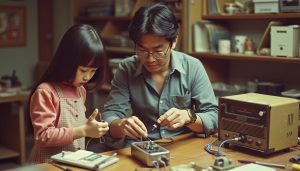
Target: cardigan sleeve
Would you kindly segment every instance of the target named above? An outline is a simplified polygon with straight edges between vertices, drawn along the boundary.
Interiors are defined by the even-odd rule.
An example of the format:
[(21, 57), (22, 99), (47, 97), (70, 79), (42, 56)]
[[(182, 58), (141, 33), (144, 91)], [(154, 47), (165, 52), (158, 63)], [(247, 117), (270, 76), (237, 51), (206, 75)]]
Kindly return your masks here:
[(37, 89), (31, 97), (30, 102), (30, 115), (32, 123), (34, 130), (34, 134), (36, 143), (44, 147), (59, 146), (66, 145), (72, 143), (73, 139), (73, 135), (72, 128), (68, 128), (64, 127), (58, 128), (56, 127), (58, 122), (59, 116), (59, 99), (56, 92), (50, 90), (42, 89)]

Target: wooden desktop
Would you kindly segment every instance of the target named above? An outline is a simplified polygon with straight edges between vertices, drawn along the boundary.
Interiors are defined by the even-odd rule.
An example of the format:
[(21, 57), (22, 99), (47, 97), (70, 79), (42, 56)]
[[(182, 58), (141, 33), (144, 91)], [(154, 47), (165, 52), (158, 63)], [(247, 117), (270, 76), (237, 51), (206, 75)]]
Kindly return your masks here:
[[(191, 162), (195, 162), (198, 165), (205, 168), (212, 165), (215, 161), (216, 157), (208, 153), (204, 150), (204, 146), (209, 143), (215, 140), (215, 137), (203, 138), (198, 138), (190, 134), (186, 134), (174, 137), (174, 141), (172, 144), (163, 146), (170, 151), (171, 157), (170, 166), (168, 166), (167, 170), (176, 165), (183, 164), (187, 164)], [(288, 161), (291, 157), (300, 153), (299, 149), (298, 147), (294, 147), (288, 150), (275, 153), (266, 157), (261, 156), (254, 152), (243, 149), (238, 149), (236, 150), (224, 148), (221, 149), (232, 162), (236, 166), (241, 164), (236, 160), (248, 160), (268, 162), (274, 163), (278, 163), (288, 165), (292, 164)], [(115, 164), (102, 169), (106, 171), (129, 170), (131, 171), (137, 169), (141, 170), (146, 167), (142, 163), (135, 159), (131, 157), (130, 148), (118, 149), (120, 150), (110, 151), (102, 154), (111, 155), (116, 151), (120, 160)], [(37, 165), (47, 170), (56, 171), (60, 171), (61, 169), (56, 167), (49, 163), (45, 163)], [(62, 166), (67, 167), (75, 171), (86, 170), (80, 168), (59, 164)], [(276, 170), (284, 170), (280, 169), (276, 168)], [(287, 170), (292, 170), (290, 169), (284, 169)]]

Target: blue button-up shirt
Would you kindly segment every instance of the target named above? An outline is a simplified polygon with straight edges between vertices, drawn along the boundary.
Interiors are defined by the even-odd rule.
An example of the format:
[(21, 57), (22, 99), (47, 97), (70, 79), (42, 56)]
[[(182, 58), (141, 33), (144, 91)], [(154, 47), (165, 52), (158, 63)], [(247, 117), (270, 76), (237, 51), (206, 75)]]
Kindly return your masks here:
[[(216, 99), (210, 82), (206, 72), (201, 62), (197, 59), (183, 53), (173, 50), (171, 56), (171, 62), (169, 76), (166, 81), (161, 94), (158, 92), (149, 72), (142, 65), (136, 55), (125, 59), (121, 61), (112, 81), (112, 88), (102, 114), (105, 120), (110, 124), (113, 120), (127, 117), (131, 115), (137, 116), (145, 125), (148, 131), (148, 136), (154, 139), (158, 139), (175, 136), (190, 130), (186, 127), (184, 127), (173, 130), (168, 130), (167, 127), (160, 127), (157, 129), (153, 129), (153, 125), (161, 115), (162, 115), (168, 110), (173, 107), (180, 109), (187, 109), (196, 108), (196, 114), (201, 118), (206, 135), (216, 131), (218, 119), (218, 111)], [(124, 139), (122, 140), (117, 140), (120, 147), (128, 146), (132, 142), (125, 138), (125, 143), (121, 143)]]

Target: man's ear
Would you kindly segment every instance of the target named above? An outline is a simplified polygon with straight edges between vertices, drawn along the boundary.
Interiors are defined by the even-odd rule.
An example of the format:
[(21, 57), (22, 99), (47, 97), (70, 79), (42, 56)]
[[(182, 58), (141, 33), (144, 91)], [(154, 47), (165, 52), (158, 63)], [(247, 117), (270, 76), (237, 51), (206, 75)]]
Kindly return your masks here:
[(176, 46), (178, 41), (178, 36), (176, 36), (176, 37), (173, 41), (172, 43), (172, 47), (170, 48), (175, 49)]

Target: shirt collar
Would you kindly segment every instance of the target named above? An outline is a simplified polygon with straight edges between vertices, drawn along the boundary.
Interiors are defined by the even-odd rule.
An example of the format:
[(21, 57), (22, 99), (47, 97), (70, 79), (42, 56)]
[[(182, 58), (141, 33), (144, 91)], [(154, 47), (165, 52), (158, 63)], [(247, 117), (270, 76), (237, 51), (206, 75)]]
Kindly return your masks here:
[(138, 64), (137, 63), (137, 67), (136, 71), (134, 75), (136, 77), (142, 74), (143, 70), (143, 63), (142, 65), (138, 57), (135, 55), (136, 60)]
[(174, 50), (172, 50), (171, 65), (171, 73), (172, 73), (176, 70), (181, 73), (185, 74), (186, 72), (183, 67), (183, 55), (180, 53)]

